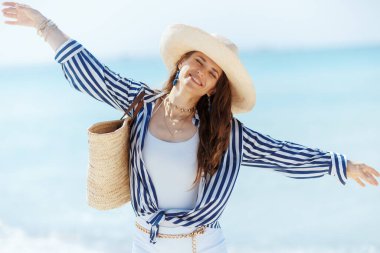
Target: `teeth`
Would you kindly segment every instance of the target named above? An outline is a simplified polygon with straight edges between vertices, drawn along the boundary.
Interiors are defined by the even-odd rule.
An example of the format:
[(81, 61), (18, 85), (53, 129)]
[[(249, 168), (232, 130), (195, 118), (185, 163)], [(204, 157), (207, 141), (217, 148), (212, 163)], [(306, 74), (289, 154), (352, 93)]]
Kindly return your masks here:
[(198, 85), (202, 86), (200, 81), (192, 76), (191, 77)]

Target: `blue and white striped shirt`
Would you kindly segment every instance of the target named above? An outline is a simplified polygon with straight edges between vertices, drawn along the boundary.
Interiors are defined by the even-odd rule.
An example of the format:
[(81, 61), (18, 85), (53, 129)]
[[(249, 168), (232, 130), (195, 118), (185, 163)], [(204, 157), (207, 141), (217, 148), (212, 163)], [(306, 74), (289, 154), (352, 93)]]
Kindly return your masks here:
[[(219, 218), (225, 208), (235, 184), (241, 165), (245, 166), (267, 168), (282, 173), (289, 178), (305, 179), (322, 177), (326, 174), (337, 177), (340, 183), (345, 185), (347, 181), (346, 171), (347, 159), (345, 155), (329, 151), (325, 151), (315, 148), (309, 148), (302, 145), (286, 141), (277, 140), (268, 135), (262, 134), (247, 127), (233, 116), (229, 146), (222, 157), (220, 165), (216, 173), (211, 177), (202, 177), (199, 187), (195, 207), (190, 210), (183, 210), (175, 209), (163, 210), (159, 208), (155, 188), (144, 164), (142, 153), (144, 142), (152, 112), (157, 99), (165, 93), (156, 89), (152, 89), (144, 83), (120, 76), (98, 61), (90, 52), (74, 39), (69, 39), (58, 48), (54, 58), (61, 66), (65, 77), (73, 88), (109, 105), (118, 110), (124, 112), (139, 93), (145, 90), (144, 107), (138, 114), (131, 129), (130, 170), (131, 204), (136, 216), (151, 216), (148, 221), (151, 225), (150, 242), (155, 244), (160, 222), (164, 220), (180, 226), (191, 226), (198, 227), (202, 225), (213, 228), (220, 228)], [(193, 124), (198, 127), (200, 123), (198, 112), (193, 116)]]

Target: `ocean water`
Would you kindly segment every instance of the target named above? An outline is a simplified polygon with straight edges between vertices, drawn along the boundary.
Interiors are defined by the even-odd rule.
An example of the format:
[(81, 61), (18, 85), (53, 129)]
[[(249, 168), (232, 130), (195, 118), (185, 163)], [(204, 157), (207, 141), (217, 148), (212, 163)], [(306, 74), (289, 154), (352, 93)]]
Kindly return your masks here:
[[(58, 63), (53, 64), (0, 68), (0, 130), (0, 253), (37, 253), (58, 252), (99, 253), (130, 252), (134, 214), (129, 204), (111, 211), (99, 211), (91, 208), (86, 204), (87, 148), (87, 128), (95, 122), (120, 118), (123, 114), (107, 105), (77, 91), (69, 86)], [(250, 113), (235, 115), (252, 129), (279, 139), (346, 154), (349, 159), (363, 162), (380, 171), (380, 47), (367, 48), (337, 49), (315, 51), (257, 52), (242, 52), (241, 57), (253, 78), (257, 93), (257, 104)], [(327, 175), (321, 178), (304, 180), (288, 178), (278, 172), (254, 167), (241, 167), (240, 174), (228, 204), (220, 220), (230, 252), (283, 253), (380, 253), (380, 187), (369, 185), (363, 188), (351, 179), (344, 187), (336, 177)], [(168, 76), (160, 58), (127, 59), (98, 59), (116, 72), (159, 88)]]

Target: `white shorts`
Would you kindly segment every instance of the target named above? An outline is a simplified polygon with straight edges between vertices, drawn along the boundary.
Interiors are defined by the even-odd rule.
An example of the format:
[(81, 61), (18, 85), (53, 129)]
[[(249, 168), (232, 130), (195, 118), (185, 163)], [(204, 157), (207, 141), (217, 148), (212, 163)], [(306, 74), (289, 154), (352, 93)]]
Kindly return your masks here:
[[(132, 249), (132, 253), (192, 253), (192, 241), (191, 237), (185, 238), (164, 238), (156, 237), (156, 244), (150, 243), (149, 234), (142, 231), (134, 225)], [(196, 240), (196, 247), (197, 253), (227, 253), (227, 248), (223, 232), (221, 228), (212, 228), (206, 227), (205, 232), (195, 236)], [(197, 228), (192, 227), (166, 227), (160, 224), (159, 233), (168, 234), (189, 234)], [(136, 217), (136, 221), (142, 226), (150, 231), (150, 224), (146, 223), (141, 217)]]

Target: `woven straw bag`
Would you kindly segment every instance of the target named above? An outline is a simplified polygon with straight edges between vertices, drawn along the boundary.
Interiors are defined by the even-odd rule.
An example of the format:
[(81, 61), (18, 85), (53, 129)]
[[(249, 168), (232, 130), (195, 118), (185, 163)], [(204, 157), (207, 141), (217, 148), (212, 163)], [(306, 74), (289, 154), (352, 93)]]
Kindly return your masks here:
[[(121, 119), (119, 120), (99, 122), (94, 124), (88, 128), (89, 162), (87, 180), (87, 199), (88, 205), (99, 210), (107, 210), (116, 208), (130, 201), (129, 155), (130, 145), (129, 141), (130, 129), (131, 124), (137, 114), (143, 106), (143, 102), (144, 90), (134, 100)], [(131, 119), (127, 114), (138, 102), (138, 105)], [(123, 119), (126, 114), (127, 118)]]

